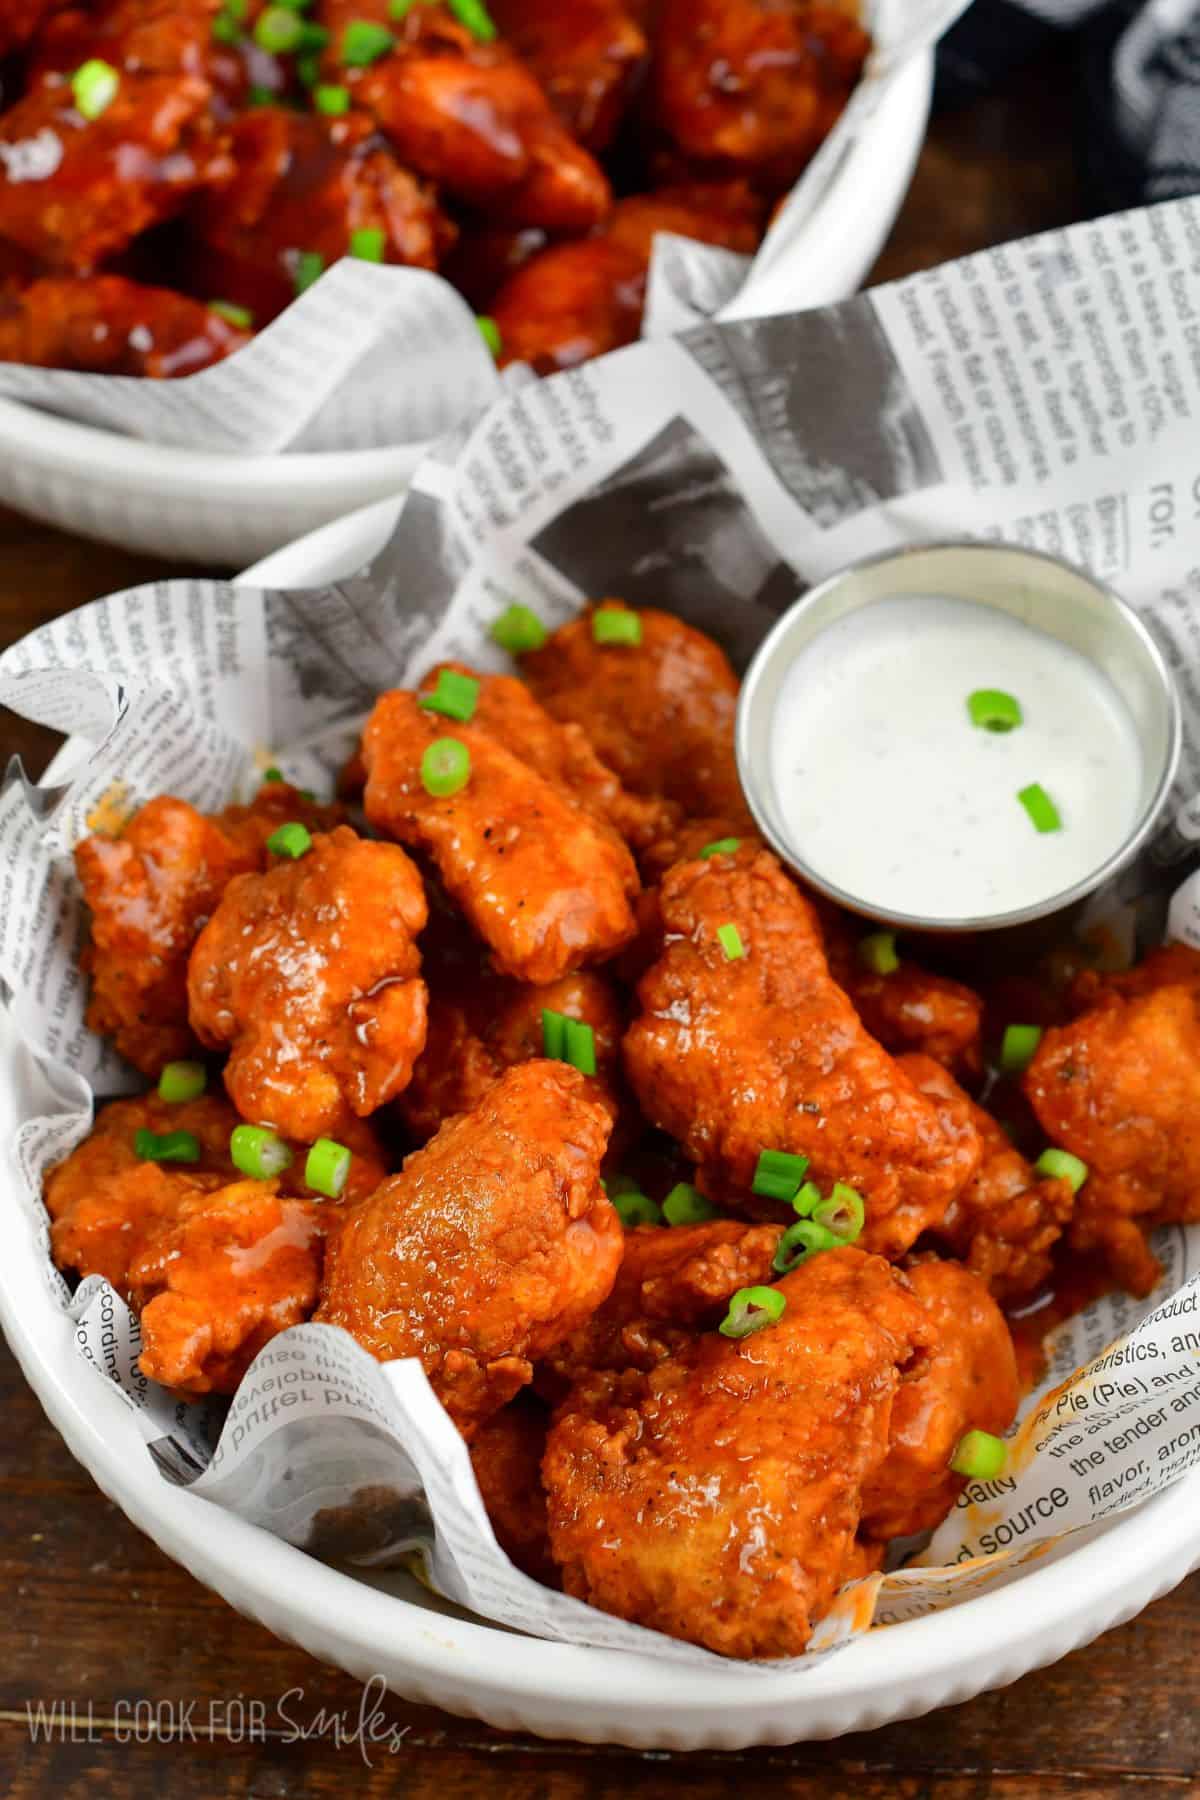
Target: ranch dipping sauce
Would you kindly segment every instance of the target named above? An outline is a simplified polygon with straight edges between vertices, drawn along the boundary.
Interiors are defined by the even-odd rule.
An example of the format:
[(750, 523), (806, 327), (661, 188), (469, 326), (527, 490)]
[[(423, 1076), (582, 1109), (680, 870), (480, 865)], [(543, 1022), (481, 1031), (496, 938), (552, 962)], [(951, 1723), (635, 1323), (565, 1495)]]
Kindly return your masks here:
[[(870, 909), (937, 922), (998, 916), (1041, 904), (1085, 880), (1123, 847), (1144, 808), (1145, 770), (1135, 722), (1115, 687), (1088, 656), (993, 605), (910, 593), (872, 601), (830, 624), (800, 648), (779, 686), (769, 732), (769, 774), (779, 826), (796, 853), (814, 874)], [(968, 698), (989, 691), (1018, 704), (1020, 722), (992, 730), (972, 721)], [(982, 714), (997, 723), (995, 707), (980, 702)]]

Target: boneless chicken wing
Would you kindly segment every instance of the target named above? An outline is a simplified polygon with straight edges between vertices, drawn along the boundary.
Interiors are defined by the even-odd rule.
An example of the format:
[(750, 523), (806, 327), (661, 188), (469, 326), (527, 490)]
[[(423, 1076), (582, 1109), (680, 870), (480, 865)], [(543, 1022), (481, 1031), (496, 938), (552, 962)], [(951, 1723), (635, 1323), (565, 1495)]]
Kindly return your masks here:
[(540, 1060), (510, 1068), (472, 1111), (451, 1119), (362, 1205), (351, 1210), (331, 1250), (317, 1318), (343, 1327), (379, 1360), (418, 1356), (440, 1399), (466, 1434), (529, 1382), (533, 1362), (578, 1327), (608, 1294), (620, 1260), (623, 1230), (600, 1185), (599, 1168), (611, 1125), (605, 1109), (589, 1098), (585, 1078), (565, 1064)]
[(777, 1284), (786, 1308), (777, 1323), (737, 1340), (709, 1332), (649, 1372), (599, 1375), (582, 1384), (556, 1415), (543, 1464), (551, 1544), (566, 1592), (620, 1616), (735, 1657), (777, 1657), (800, 1653), (854, 1561), (862, 1494), (887, 1455), (893, 1407), (902, 1374), (932, 1339), (931, 1321), (904, 1277), (881, 1259), (843, 1248), (817, 1257)]
[(549, 1551), (545, 1498), (540, 1469), (550, 1418), (549, 1410), (528, 1390), (524, 1390), (511, 1402), (482, 1422), (470, 1440), (471, 1465), (497, 1542), (516, 1566), (545, 1585), (558, 1586), (558, 1575)]
[(867, 1030), (892, 1052), (915, 1051), (968, 1075), (977, 1075), (982, 1067), (981, 1035), (983, 1003), (979, 995), (962, 983), (930, 971), (905, 954), (891, 972), (880, 973), (865, 963), (860, 952), (859, 935), (831, 906), (821, 914), (831, 972), (850, 997)]
[(199, 302), (165, 289), (149, 287), (112, 274), (87, 278), (70, 277), (39, 279), (20, 292), (0, 295), (0, 360), (90, 373), (168, 379), (190, 375), (227, 357), (248, 341), (248, 334)]
[(415, 938), (428, 919), (421, 879), (403, 849), (360, 839), (348, 826), (314, 837), (305, 853), (230, 882), (192, 951), (188, 977), (189, 1017), (199, 1039), (210, 1048), (230, 1047), (225, 1084), (242, 1117), (301, 1140), (339, 1136), (355, 1117), (365, 1117), (404, 1089), (424, 1040), (426, 996)]
[[(635, 924), (629, 900), (639, 887), (631, 855), (621, 838), (507, 749), (479, 724), (445, 720), (422, 708), (413, 694), (397, 689), (378, 700), (363, 736), (363, 756), (368, 778), (364, 800), (367, 817), (377, 829), (430, 853), (448, 892), (491, 951), (499, 970), (522, 980), (544, 983), (611, 954), (632, 936)], [(469, 752), (469, 774), (462, 788), (440, 796), (429, 791), (421, 770), (427, 750), (443, 737), (452, 737)]]
[(978, 1134), (947, 1129), (934, 1105), (863, 1027), (847, 997), (830, 977), (815, 911), (768, 852), (731, 856), (678, 865), (667, 874), (658, 893), (666, 935), (663, 953), (638, 984), (641, 1012), (624, 1039), (626, 1071), (646, 1117), (675, 1136), (700, 1167), (700, 1185), (713, 1196), (746, 1205), (760, 1152), (773, 1149), (809, 1158), (808, 1175), (826, 1190), (839, 1181), (858, 1189), (866, 1204), (865, 1246), (895, 1257), (937, 1224), (980, 1161)]
[(604, 149), (613, 138), (634, 85), (645, 66), (648, 48), (646, 36), (620, 0), (497, 0), (491, 10), (501, 33), (529, 66), (570, 135), (596, 153)]

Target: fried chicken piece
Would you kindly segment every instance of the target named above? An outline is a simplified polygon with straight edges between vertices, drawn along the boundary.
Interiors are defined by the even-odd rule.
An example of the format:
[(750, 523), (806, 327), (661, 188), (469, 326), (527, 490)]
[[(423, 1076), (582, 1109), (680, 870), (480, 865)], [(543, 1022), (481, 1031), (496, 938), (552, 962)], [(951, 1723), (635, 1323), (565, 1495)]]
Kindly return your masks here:
[(748, 253), (756, 248), (760, 234), (759, 212), (746, 190), (735, 185), (732, 190), (714, 185), (706, 202), (703, 189), (632, 196), (617, 202), (605, 227), (585, 240), (552, 245), (523, 263), (494, 294), (489, 307), (501, 334), (501, 363), (525, 362), (542, 375), (568, 368), (637, 340), (640, 335), (654, 234), (665, 232)]
[(835, 124), (860, 77), (871, 44), (853, 9), (814, 0), (663, 0), (655, 34), (650, 104), (652, 119), (693, 164), (750, 177), (766, 191), (779, 193), (791, 186)]
[(113, 1039), (118, 1052), (143, 1073), (156, 1078), (166, 1062), (193, 1054), (197, 1045), (187, 1015), (187, 961), (193, 945), (230, 878), (266, 863), (265, 840), (283, 823), (292, 819), (314, 828), (337, 819), (339, 811), (309, 802), (286, 782), (265, 783), (249, 806), (232, 806), (215, 815), (202, 814), (184, 800), (160, 796), (141, 807), (116, 838), (96, 832), (75, 846), (76, 869), (91, 916), (91, 941), (80, 962), (92, 979), (86, 1022), (91, 1030)]
[[(422, 708), (413, 694), (398, 689), (379, 698), (364, 732), (363, 755), (368, 777), (364, 800), (367, 817), (378, 830), (429, 852), (450, 895), (491, 950), (499, 971), (536, 984), (554, 981), (582, 965), (606, 958), (632, 936), (635, 924), (629, 900), (638, 888), (636, 869), (623, 841), (476, 723), (449, 721)], [(458, 740), (470, 753), (470, 774), (465, 786), (451, 796), (429, 794), (421, 777), (422, 760), (431, 743), (448, 736)]]
[[(897, 1257), (924, 1231), (936, 1227), (978, 1164), (982, 1148), (974, 1131), (949, 1132), (934, 1105), (864, 1029), (849, 1001), (828, 972), (816, 912), (768, 852), (722, 858), (678, 865), (665, 876), (659, 897), (666, 933), (664, 952), (637, 987), (642, 1012), (624, 1038), (626, 1071), (647, 1119), (674, 1135), (700, 1167), (699, 1185), (713, 1197), (746, 1206), (759, 1153), (769, 1148), (808, 1157), (808, 1175), (825, 1189), (840, 1181), (858, 1189), (867, 1204), (863, 1246)], [(728, 924), (739, 933), (741, 953), (731, 957), (716, 934)]]
[[(220, 131), (212, 118), (213, 87), (203, 71), (211, 32), (210, 7), (128, 0), (79, 33), (80, 14), (71, 12), (51, 21), (37, 49), (45, 67), (21, 100), (0, 118), (0, 239), (20, 247), (53, 269), (85, 274), (131, 244), (141, 233), (178, 213), (189, 196), (205, 184), (226, 178), (231, 169)], [(90, 120), (77, 109), (70, 83), (84, 47), (118, 72), (118, 88), (108, 105)], [(61, 31), (70, 47), (70, 61), (60, 63), (51, 51)]]
[(543, 228), (493, 225), (486, 218), (472, 215), (461, 220), (458, 240), (441, 264), (441, 273), (463, 296), (476, 312), (489, 313), (494, 296), (506, 280), (547, 246), (549, 236)]
[(130, 1264), (130, 1300), (140, 1315), (142, 1343), (139, 1365), (144, 1376), (189, 1394), (232, 1393), (259, 1351), (278, 1333), (308, 1318), (316, 1304), (320, 1279), (323, 1233), (335, 1213), (313, 1201), (279, 1198), (275, 1182), (244, 1180), (210, 1193), (194, 1193), (182, 1198), (173, 1220), (155, 1234)]
[(926, 1356), (901, 1380), (893, 1407), (887, 1457), (863, 1490), (861, 1532), (878, 1541), (911, 1536), (935, 1528), (950, 1510), (966, 1481), (948, 1466), (962, 1435), (976, 1429), (1002, 1436), (1015, 1417), (1020, 1394), (1016, 1357), (1005, 1318), (981, 1282), (957, 1263), (933, 1259), (918, 1262), (907, 1270), (912, 1289), (932, 1319), (935, 1336)]
[(420, 876), (399, 846), (362, 840), (347, 826), (316, 836), (302, 856), (231, 880), (193, 949), (188, 972), (189, 1018), (201, 1042), (212, 1049), (230, 1047), (225, 1086), (243, 1117), (304, 1141), (341, 1135), (352, 1118), (367, 1116), (405, 1088), (425, 1037), (426, 995), (415, 938), (427, 921), (427, 908)]
[(1061, 1177), (1040, 1177), (994, 1118), (967, 1095), (943, 1066), (930, 1057), (912, 1052), (897, 1059), (918, 1088), (938, 1105), (947, 1133), (976, 1133), (982, 1145), (982, 1161), (952, 1202), (933, 1235), (952, 1254), (961, 1259), (1003, 1305), (1028, 1299), (1046, 1284), (1051, 1272), (1053, 1249), (1069, 1223), (1076, 1203), (1069, 1181)]
[(1153, 992), (1165, 986), (1182, 985), (1200, 989), (1200, 952), (1182, 943), (1171, 943), (1153, 950), (1139, 963), (1125, 971), (1110, 973), (1089, 969), (1081, 971), (1070, 985), (1067, 1002), (1071, 1014), (1085, 1012), (1110, 1002), (1119, 1005), (1123, 1001)]
[[(326, 56), (330, 79), (349, 86), (355, 104), (371, 114), (403, 162), (459, 200), (486, 210), (489, 220), (562, 232), (585, 232), (601, 221), (612, 202), (607, 178), (588, 152), (568, 135), (534, 77), (503, 42), (483, 42), (440, 6), (414, 5), (397, 22), (387, 0), (322, 0), (317, 17), (332, 35)], [(391, 31), (394, 48), (365, 66), (344, 66), (341, 55), (345, 31), (360, 21), (381, 25)]]
[(250, 309), (258, 326), (268, 323), (295, 298), (301, 256), (319, 256), (326, 269), (349, 253), (353, 233), (365, 230), (382, 232), (382, 262), (435, 269), (454, 229), (440, 211), (433, 190), (402, 166), (365, 113), (326, 117), (265, 106), (244, 114), (233, 128), (230, 145), (237, 171), (231, 181), (207, 193), (194, 209), (191, 234), (194, 286)]
[(863, 1493), (887, 1454), (892, 1409), (903, 1372), (932, 1339), (931, 1321), (904, 1277), (883, 1261), (852, 1248), (819, 1255), (777, 1284), (787, 1308), (778, 1322), (739, 1340), (707, 1333), (648, 1373), (600, 1374), (581, 1384), (556, 1415), (543, 1462), (551, 1546), (566, 1592), (611, 1613), (730, 1656), (774, 1658), (800, 1653), (858, 1555), (854, 1544)]
[(639, 853), (639, 867), (646, 885), (659, 883), (669, 870), (678, 863), (695, 860), (713, 844), (737, 841), (733, 851), (721, 853), (748, 857), (765, 846), (756, 831), (742, 818), (700, 817), (683, 820)]
[(928, 970), (904, 955), (894, 971), (880, 975), (863, 961), (859, 951), (859, 933), (845, 916), (830, 906), (821, 908), (826, 950), (834, 980), (847, 992), (868, 1031), (893, 1053), (918, 1052), (972, 1077), (982, 1071), (982, 998), (966, 985)]
[(572, 0), (564, 6), (560, 0), (493, 0), (492, 13), (500, 31), (538, 80), (560, 120), (575, 139), (597, 154), (611, 143), (648, 56), (647, 38), (620, 0)]
[(465, 675), (479, 683), (473, 721), (518, 758), (564, 792), (587, 812), (619, 833), (635, 850), (661, 836), (674, 825), (677, 810), (659, 798), (639, 796), (626, 790), (617, 776), (599, 759), (580, 726), (569, 721), (561, 723), (542, 707), (522, 680), (500, 675), (482, 675), (463, 664), (442, 662), (429, 672), (419, 685), (420, 694), (433, 693), (443, 669)]
[[(597, 607), (593, 606), (557, 630), (542, 648), (522, 657), (522, 671), (543, 707), (557, 719), (576, 721), (599, 756), (631, 792), (662, 797), (681, 807), (685, 815), (748, 820), (734, 755), (734, 727), (739, 683), (726, 657), (714, 642), (673, 615), (650, 608), (639, 609), (643, 636), (637, 648), (595, 642), (592, 623)], [(605, 608), (624, 604), (610, 600), (597, 603)]]
[(199, 302), (162, 288), (148, 287), (115, 275), (87, 278), (41, 279), (17, 294), (0, 294), (0, 361), (100, 374), (169, 379), (192, 375), (230, 355), (249, 341), (248, 335)]
[(566, 1064), (537, 1060), (508, 1069), (472, 1112), (452, 1118), (362, 1205), (351, 1210), (330, 1250), (318, 1319), (344, 1328), (380, 1361), (418, 1356), (435, 1390), (464, 1436), (530, 1381), (533, 1359), (545, 1356), (608, 1296), (620, 1260), (624, 1233), (600, 1183), (599, 1169), (611, 1126), (606, 1110), (589, 1097), (585, 1078)]
[(42, 21), (62, 0), (0, 0), (0, 58), (25, 47), (34, 35)]
[(539, 1364), (534, 1376), (539, 1393), (559, 1402), (574, 1384), (596, 1371), (636, 1368), (646, 1372), (685, 1345), (696, 1332), (717, 1327), (738, 1289), (774, 1281), (772, 1262), (784, 1227), (777, 1225), (747, 1225), (740, 1220), (718, 1219), (691, 1226), (645, 1226), (626, 1231), (622, 1261), (611, 1295), (587, 1321)]
[(497, 1542), (513, 1564), (542, 1585), (557, 1587), (560, 1579), (549, 1549), (545, 1499), (540, 1470), (550, 1416), (548, 1409), (528, 1390), (523, 1390), (515, 1399), (482, 1422), (470, 1441), (470, 1455), (474, 1474)]
[(1047, 1029), (1024, 1077), (1024, 1089), (1048, 1138), (1083, 1160), (1090, 1172), (1078, 1194), (1067, 1235), (1073, 1250), (1101, 1253), (1117, 1281), (1135, 1296), (1150, 1292), (1159, 1277), (1159, 1265), (1145, 1242), (1144, 1229), (1168, 1222), (1200, 1220), (1200, 989), (1190, 982), (1153, 985), (1158, 974), (1178, 972), (1178, 958), (1136, 978), (1106, 983), (1094, 1007), (1068, 1024)]

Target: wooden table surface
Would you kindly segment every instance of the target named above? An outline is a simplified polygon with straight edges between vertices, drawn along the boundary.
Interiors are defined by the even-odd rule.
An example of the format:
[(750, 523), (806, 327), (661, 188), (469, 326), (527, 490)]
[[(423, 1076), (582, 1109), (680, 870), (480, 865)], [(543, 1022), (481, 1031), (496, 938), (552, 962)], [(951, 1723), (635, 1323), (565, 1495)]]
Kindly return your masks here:
[[(1200, 1714), (1192, 1703), (1200, 1660), (1200, 1582), (1192, 1579), (1137, 1619), (1051, 1669), (929, 1718), (828, 1744), (727, 1755), (674, 1757), (532, 1740), (387, 1698), (383, 1710), (402, 1732), (395, 1755), (376, 1750), (373, 1769), (319, 1732), (321, 1708), (358, 1718), (360, 1687), (240, 1618), (157, 1551), (104, 1499), (62, 1446), (5, 1350), (0, 1347), (0, 1595), (0, 1792), (15, 1800), (80, 1800), (100, 1793), (116, 1800), (213, 1800), (230, 1795), (315, 1800), (352, 1789), (362, 1800), (393, 1792), (442, 1800), (497, 1794), (606, 1800), (640, 1786), (649, 1793), (712, 1800), (731, 1791), (826, 1796), (1038, 1800), (1139, 1793), (1153, 1796), (1200, 1793)], [(1063, 71), (1044, 69), (1006, 94), (935, 123), (908, 202), (876, 273), (884, 279), (1080, 216), (1061, 95), (1070, 90)], [(94, 547), (0, 512), (0, 645), (58, 612), (162, 571), (125, 553)], [(31, 1743), (27, 1706), (40, 1701), (74, 1704), (78, 1742)], [(173, 1702), (181, 1741), (131, 1742), (132, 1702)], [(265, 1703), (266, 1740), (237, 1742), (238, 1700)], [(288, 1715), (318, 1729), (313, 1740), (293, 1736), (275, 1710), (280, 1697), (297, 1688)]]

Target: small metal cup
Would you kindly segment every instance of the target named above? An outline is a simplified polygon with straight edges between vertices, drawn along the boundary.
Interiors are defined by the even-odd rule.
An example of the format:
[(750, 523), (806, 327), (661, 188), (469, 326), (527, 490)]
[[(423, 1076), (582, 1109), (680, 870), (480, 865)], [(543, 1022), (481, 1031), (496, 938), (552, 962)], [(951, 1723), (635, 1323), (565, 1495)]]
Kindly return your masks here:
[[(1067, 563), (1043, 553), (978, 540), (918, 545), (877, 555), (846, 567), (808, 591), (779, 619), (757, 651), (743, 683), (737, 716), (736, 756), (743, 789), (760, 831), (779, 856), (809, 885), (846, 908), (900, 928), (943, 934), (1011, 929), (1072, 910), (1124, 868), (1145, 844), (1164, 806), (1174, 779), (1181, 748), (1181, 714), (1173, 679), (1156, 644), (1133, 610), (1107, 587)], [(933, 920), (890, 910), (874, 899), (844, 891), (807, 864), (802, 845), (788, 840), (769, 769), (771, 729), (783, 679), (802, 647), (845, 616), (873, 602), (906, 595), (960, 598), (995, 607), (1073, 647), (1103, 672), (1122, 699), (1136, 728), (1143, 755), (1143, 783), (1138, 814), (1123, 844), (1083, 880), (1028, 907), (1004, 913), (952, 920)]]

